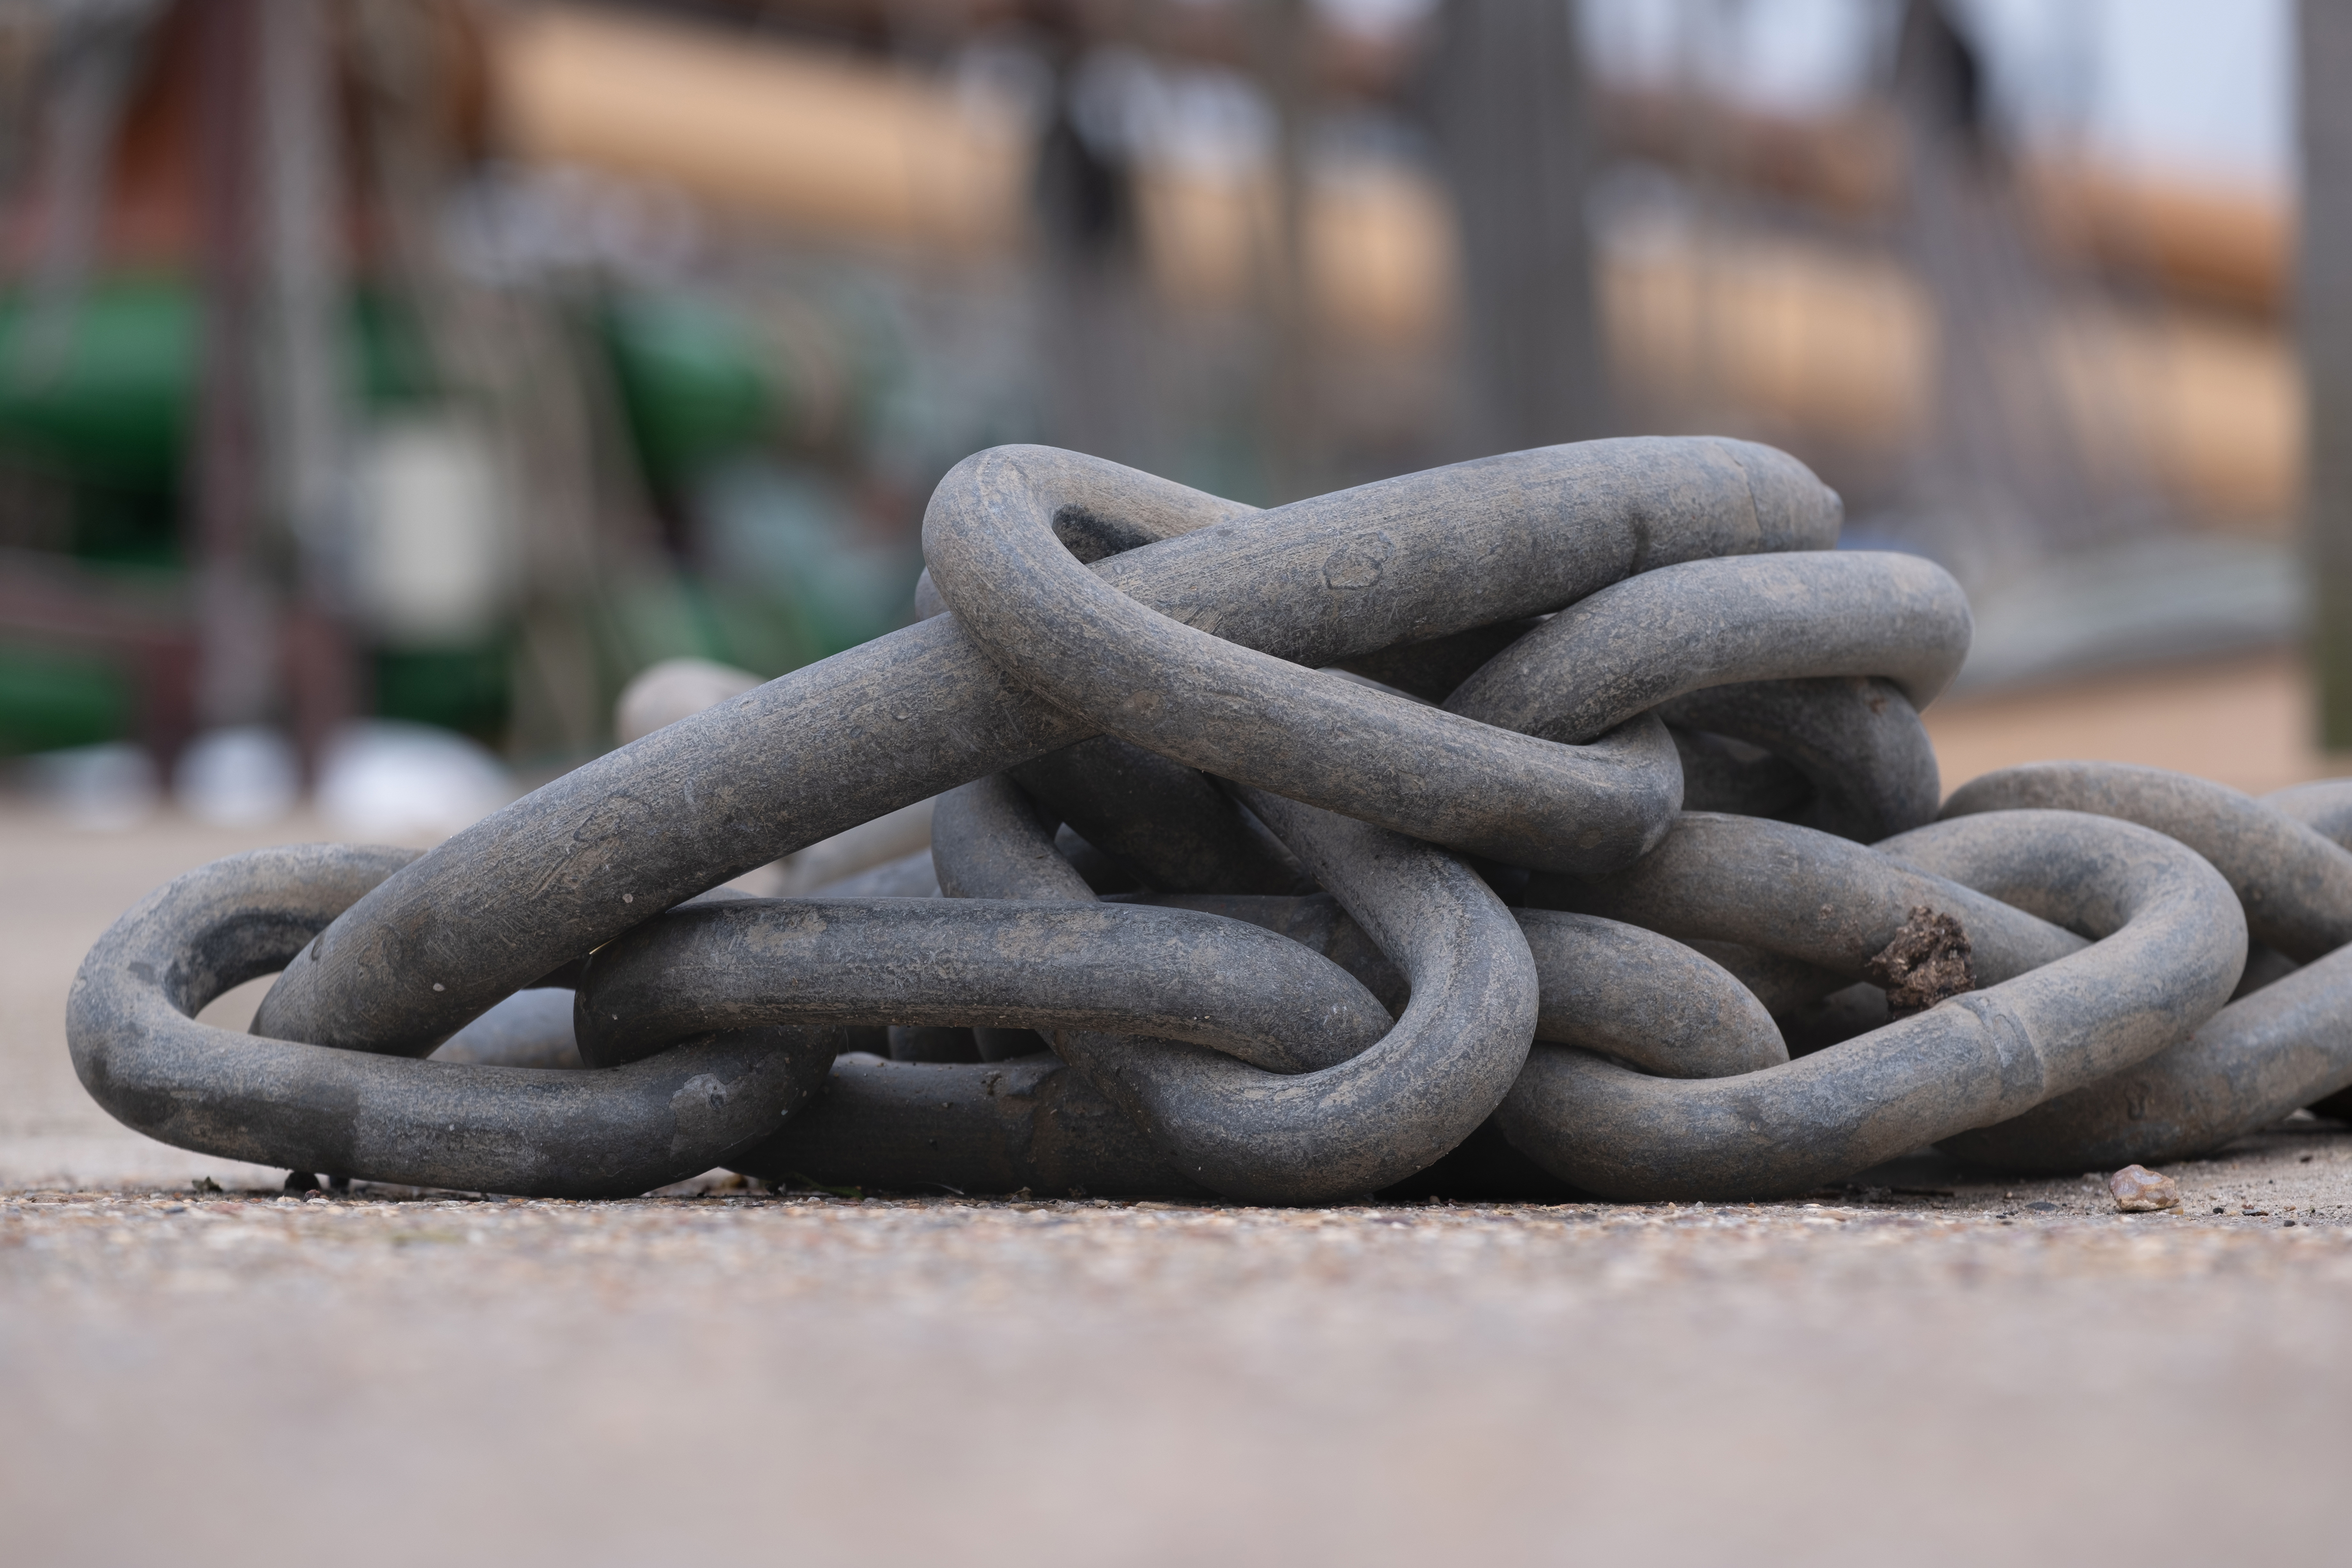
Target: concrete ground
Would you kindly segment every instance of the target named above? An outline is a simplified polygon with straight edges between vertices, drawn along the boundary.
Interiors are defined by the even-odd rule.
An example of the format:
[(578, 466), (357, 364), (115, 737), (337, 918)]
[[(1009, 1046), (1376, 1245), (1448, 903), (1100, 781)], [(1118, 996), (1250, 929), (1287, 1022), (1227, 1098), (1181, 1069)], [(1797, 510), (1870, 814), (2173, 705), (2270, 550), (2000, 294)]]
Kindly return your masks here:
[(2306, 1121), (2176, 1171), (2184, 1214), (2121, 1217), (2093, 1182), (1846, 1191), (1762, 1207), (1366, 1207), (1320, 1210), (713, 1195), (610, 1203), (33, 1191), (0, 1197), (0, 1554), (21, 1563), (625, 1563), (709, 1561), (719, 1552), (797, 1564), (1583, 1563), (2196, 1563), (2326, 1560), (2341, 1548), (2342, 1464), (2352, 1433), (2352, 1133)]
[[(1409, 1206), (1293, 1212), (1223, 1207), (866, 1199), (719, 1189), (604, 1205), (494, 1201), (373, 1189), (307, 1202), (278, 1195), (281, 1175), (166, 1149), (111, 1124), (74, 1082), (62, 1043), (63, 997), (79, 956), (112, 916), (172, 873), (247, 845), (320, 834), (300, 822), (240, 834), (164, 818), (121, 835), (80, 835), (23, 806), (0, 810), (0, 1563), (647, 1563), (740, 1552), (799, 1563), (2204, 1563), (2340, 1550), (2339, 1474), (2352, 1417), (2352, 1130), (2303, 1117), (2173, 1173), (2186, 1197), (2178, 1214), (2119, 1215), (2095, 1178), (1992, 1183), (1917, 1161), (1789, 1203), (1758, 1206)], [(2107, 754), (2285, 784), (2319, 765), (2266, 729), (2226, 756), (2176, 755), (2152, 739), (2179, 692), (2107, 682), (2095, 712), (2142, 701), (2152, 720), (2111, 745), (2060, 706), (1933, 715), (1952, 781), (2026, 755)], [(2256, 660), (2197, 699), (2242, 719), (2295, 677)], [(258, 984), (211, 1010), (230, 1024), (250, 1012)]]

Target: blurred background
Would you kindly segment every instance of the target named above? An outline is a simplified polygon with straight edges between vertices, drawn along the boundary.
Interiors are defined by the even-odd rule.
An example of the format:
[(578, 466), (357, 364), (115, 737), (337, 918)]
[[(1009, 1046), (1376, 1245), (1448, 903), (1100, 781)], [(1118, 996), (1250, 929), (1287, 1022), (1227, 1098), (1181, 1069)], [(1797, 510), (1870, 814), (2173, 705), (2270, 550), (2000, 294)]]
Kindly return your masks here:
[(2352, 744), (2352, 646), (2326, 610), (2352, 577), (2352, 480), (2335, 476), (2328, 415), (2352, 375), (2351, 113), (2295, 89), (2352, 47), (2352, 22), (2276, 0), (747, 0), (590, 5), (497, 0), (0, 0), (0, 754), (15, 784), (89, 827), (131, 825), (166, 807), (211, 824), (259, 826), (314, 808), (341, 833), (431, 840), (612, 744), (615, 695), (652, 664), (693, 655), (772, 676), (908, 622), (924, 499), (963, 455), (1008, 440), (1066, 444), (1262, 505), (1485, 453), (1612, 434), (1719, 431), (1787, 447), (1845, 495), (1850, 544), (1925, 552), (1959, 576), (1979, 609), (1979, 643), (1955, 696), (1930, 713), (1948, 782), (2032, 755), (2106, 756), (2183, 767), (2252, 789), (2309, 778)]

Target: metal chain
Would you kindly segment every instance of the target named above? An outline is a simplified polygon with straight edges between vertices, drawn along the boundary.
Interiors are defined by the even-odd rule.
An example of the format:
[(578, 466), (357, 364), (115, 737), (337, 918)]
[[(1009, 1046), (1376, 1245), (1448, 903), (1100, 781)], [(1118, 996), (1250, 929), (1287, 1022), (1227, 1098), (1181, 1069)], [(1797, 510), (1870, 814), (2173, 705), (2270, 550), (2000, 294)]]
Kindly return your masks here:
[[(1101, 461), (1034, 446), (981, 453), (943, 480), (927, 514), (920, 622), (677, 722), (577, 770), (424, 854), (323, 845), (242, 855), (188, 873), (125, 915), (84, 961), (68, 1009), (68, 1043), (91, 1094), (139, 1131), (205, 1153), (378, 1181), (544, 1196), (633, 1194), (722, 1165), (761, 1177), (920, 1191), (1097, 1193), (1310, 1203), (1408, 1187), (1645, 1198), (1797, 1192), (1927, 1145), (2006, 1168), (2083, 1168), (2197, 1153), (2352, 1082), (2352, 783), (2260, 800), (2153, 770), (2057, 763), (1979, 779), (1945, 803), (1918, 714), (1958, 672), (1971, 624), (1958, 585), (1921, 559), (1835, 549), (1838, 498), (1786, 455), (1732, 440), (1647, 438), (1521, 452), (1258, 512)], [(793, 899), (749, 900), (719, 885), (777, 857), (933, 796), (931, 851)], [(247, 1035), (194, 1021), (213, 996), (282, 968)]]

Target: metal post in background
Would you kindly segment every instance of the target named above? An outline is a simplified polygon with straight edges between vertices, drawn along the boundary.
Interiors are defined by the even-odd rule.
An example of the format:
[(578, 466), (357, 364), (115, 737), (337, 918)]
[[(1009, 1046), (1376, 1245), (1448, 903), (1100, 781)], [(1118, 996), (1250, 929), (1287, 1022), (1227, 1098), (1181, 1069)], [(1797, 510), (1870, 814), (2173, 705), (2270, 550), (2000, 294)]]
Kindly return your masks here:
[(1042, 358), (1049, 371), (1048, 418), (1057, 444), (1137, 465), (1153, 462), (1150, 379), (1158, 372), (1150, 348), (1131, 153), (1111, 97), (1087, 79), (1087, 37), (1068, 17), (1050, 36), (1055, 99), (1036, 150), (1034, 179), (1040, 246)]
[(1469, 443), (1476, 452), (1514, 450), (1605, 434), (1611, 422), (1592, 296), (1592, 269), (1583, 205), (1594, 162), (1594, 136), (1571, 7), (1562, 0), (1449, 0), (1443, 12), (1433, 109), (1461, 232)]
[(109, 170), (124, 112), (159, 6), (155, 0), (87, 0), (81, 5), (55, 7), (48, 18), (47, 58), (16, 85), (33, 95), (29, 111), (10, 104), (9, 114), (39, 122), (37, 191), (26, 294), (31, 305), (27, 329), (18, 335), (7, 371), (24, 384), (37, 383), (57, 371), (67, 356), (79, 298), (96, 254)]
[(287, 628), (283, 676), (305, 774), (313, 775), (327, 734), (359, 706), (352, 655), (341, 614), (349, 567), (346, 387), (338, 352), (343, 304), (341, 138), (336, 103), (331, 16), (322, 0), (263, 0), (258, 67), (261, 106), (257, 158), (264, 237), (260, 255), (258, 401), (264, 414), (258, 446), (267, 475), (268, 513), (297, 554), (295, 608)]
[(1270, 228), (1261, 250), (1258, 284), (1266, 328), (1262, 371), (1265, 475), (1273, 499), (1288, 502), (1318, 488), (1313, 403), (1316, 392), (1315, 329), (1307, 273), (1310, 140), (1316, 106), (1308, 57), (1310, 19), (1306, 0), (1263, 0), (1253, 13), (1257, 74), (1274, 111)]
[(2303, 192), (2298, 285), (2298, 322), (2307, 392), (2305, 545), (2314, 591), (2309, 646), (2317, 692), (2318, 744), (2324, 751), (2352, 751), (2352, 99), (2343, 89), (2352, 67), (2352, 8), (2332, 0), (2304, 0), (2299, 8), (2299, 72)]
[(277, 604), (257, 561), (257, 522), (262, 498), (260, 409), (255, 349), (259, 328), (257, 242), (262, 231), (255, 152), (258, 132), (260, 33), (264, 19), (260, 0), (210, 0), (196, 12), (198, 77), (193, 99), (198, 169), (199, 251), (203, 298), (198, 392), (190, 456), (199, 646), (196, 707), (201, 727), (255, 724), (270, 717), (277, 693)]

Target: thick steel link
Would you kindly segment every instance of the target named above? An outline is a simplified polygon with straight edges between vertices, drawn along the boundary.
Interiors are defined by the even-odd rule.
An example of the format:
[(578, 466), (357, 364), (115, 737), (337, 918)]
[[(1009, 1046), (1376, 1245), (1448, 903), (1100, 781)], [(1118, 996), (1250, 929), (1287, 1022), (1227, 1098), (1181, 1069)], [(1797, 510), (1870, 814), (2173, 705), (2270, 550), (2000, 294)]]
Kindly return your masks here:
[(1489, 661), (1444, 700), (1448, 710), (1547, 738), (1584, 742), (1654, 707), (1671, 722), (1763, 745), (1809, 780), (1817, 797), (1812, 824), (1867, 841), (1931, 821), (1938, 794), (1936, 761), (1914, 715), (1949, 684), (1967, 651), (1972, 624), (1962, 591), (1943, 570), (1914, 556), (1824, 551), (1748, 560), (1710, 559), (1662, 568), (1607, 587), (1550, 619)]
[(793, 900), (748, 901), (684, 908), (641, 925), (593, 957), (578, 996), (577, 1039), (586, 1063), (600, 1068), (642, 1060), (698, 1035), (781, 1024), (974, 1025), (1052, 1031), (1118, 1030), (1209, 1048), (1275, 1073), (1306, 1073), (1354, 1058), (1390, 1029), (1390, 1015), (1359, 981), (1304, 946), (1243, 923), (1183, 909), (995, 900)]
[(2352, 847), (2352, 780), (2326, 779), (2280, 789), (2261, 798), (2262, 801), (2343, 847)]
[(1099, 850), (1158, 889), (1177, 892), (1292, 893), (1302, 890), (1305, 879), (1294, 858), (1201, 771), (1112, 737), (1101, 736), (1022, 765), (1010, 772), (1024, 789)]
[(67, 1034), (78, 1073), (95, 1099), (123, 1122), (173, 1145), (226, 1158), (400, 1184), (560, 1197), (626, 1197), (703, 1172), (763, 1139), (815, 1090), (843, 1042), (832, 1030), (762, 1030), (684, 1040), (676, 1049), (615, 1071), (588, 1072), (404, 1060), (242, 1034), (197, 1022), (194, 1015), (220, 993), (297, 958), (336, 915), (416, 857), (408, 850), (303, 845), (231, 857), (175, 879), (120, 919), (86, 957), (69, 997)]
[[(1370, 826), (1259, 792), (1245, 801), (1336, 896), (1406, 977), (1412, 1000), (1376, 1046), (1319, 1071), (1284, 1078), (1204, 1050), (1077, 1030), (1053, 1036), (1054, 1050), (1141, 1126), (1187, 1178), (1225, 1195), (1265, 1201), (1317, 1201), (1376, 1190), (1433, 1162), (1490, 1114), (1525, 1059), (1537, 1006), (1535, 976), (1525, 941), (1495, 894), (1454, 857)], [(1007, 779), (977, 782), (941, 802), (934, 820), (935, 854), (947, 892), (1029, 898), (1070, 896), (1067, 862), (1057, 878), (1040, 870), (1057, 860), (1046, 827)]]
[[(1829, 989), (1869, 978), (1868, 964), (1923, 905), (1957, 917), (1969, 935), (1980, 983), (2010, 979), (2083, 948), (2085, 939), (1968, 887), (1926, 873), (1884, 853), (1797, 825), (1694, 811), (1684, 815), (1655, 852), (1628, 870), (1607, 878), (1538, 877), (1528, 885), (1528, 903), (1606, 915), (1687, 941), (1731, 945), (1727, 954), (1778, 1012)], [(1750, 953), (1787, 961), (1786, 967), (1752, 964)]]
[[(1642, 927), (1591, 915), (1532, 908), (1513, 910), (1536, 968), (1538, 990), (1535, 1040), (1581, 1047), (1661, 1077), (1732, 1077), (1789, 1060), (1780, 1031), (1757, 995), (1720, 965), (1691, 947)], [(1201, 909), (1264, 926), (1323, 954), (1349, 970), (1391, 1009), (1402, 1008), (1410, 989), (1403, 977), (1336, 902), (1321, 894), (1298, 899), (1219, 895), (1147, 895), (1160, 906)]]
[[(1052, 518), (1065, 505), (1047, 468), (1016, 449), (970, 460), (961, 484), (944, 485), (925, 522), (925, 551), (940, 594), (988, 655), (1024, 685), (1108, 733), (1215, 774), (1423, 839), (1516, 862), (1586, 868), (1622, 863), (1646, 850), (1680, 802), (1680, 772), (1670, 737), (1654, 716), (1580, 747), (1550, 742), (1463, 718), (1226, 640), (1231, 608), (1221, 604), (1199, 628), (1139, 603), (1080, 563), (1056, 537)], [(1390, 530), (1375, 530), (1318, 565), (1324, 583), (1343, 592), (1370, 590), (1401, 566)], [(1207, 532), (1241, 540), (1264, 525), (1255, 517)], [(1263, 591), (1262, 582), (1239, 578), (1225, 586), (1236, 596)], [(1405, 625), (1402, 636), (1423, 636), (1431, 627)]]
[[(1658, 712), (1684, 734), (1723, 737), (1764, 748), (1770, 755), (1739, 770), (1738, 783), (1720, 776), (1707, 781), (1720, 795), (1696, 792), (1685, 763), (1685, 810), (1748, 810), (1748, 814), (1772, 815), (1866, 843), (1933, 820), (1940, 793), (1937, 763), (1914, 706), (1892, 683), (1873, 677), (1846, 676), (1741, 683), (1692, 692), (1665, 703)], [(1755, 800), (1756, 787), (1778, 771), (1794, 775), (1801, 787), (1783, 803)]]
[(1589, 741), (1644, 711), (1698, 689), (1755, 680), (1841, 675), (1885, 677), (1921, 708), (1950, 684), (1967, 653), (1972, 622), (1964, 595), (1948, 574), (1922, 558), (1890, 553), (1823, 551), (1748, 560), (1713, 559), (1659, 568), (1604, 588), (1557, 614), (1499, 653), (1446, 699), (1448, 709), (1544, 738)]
[[(1646, 1076), (1580, 1051), (1538, 1047), (1498, 1116), (1511, 1143), (1580, 1187), (1617, 1198), (1766, 1197), (1797, 1192), (1978, 1126), (1998, 1122), (2163, 1050), (2219, 1008), (2243, 968), (2246, 930), (2227, 885), (2203, 860), (2173, 841), (2129, 824), (2066, 812), (2016, 811), (1940, 823), (1886, 842), (1880, 870), (1845, 841), (1812, 834), (1815, 853), (1790, 852), (1791, 828), (1720, 818), (1693, 838), (1731, 849), (1750, 835), (1769, 845), (1719, 885), (1705, 886), (1706, 915), (1668, 904), (1673, 881), (1634, 867), (1620, 904), (1665, 914), (1675, 923), (1831, 964), (1855, 955), (1884, 925), (1889, 893), (1923, 894), (1986, 925), (1988, 968), (2011, 977), (1828, 1050), (1737, 1078), (1679, 1081)], [(2001, 905), (1963, 896), (1970, 887), (2031, 903), (2042, 916), (2095, 932), (2100, 940), (2019, 972), (2032, 927), (1986, 917)], [(1755, 874), (1777, 861), (1790, 889), (1760, 916), (1748, 901), (1772, 894), (1772, 879)]]
[(2137, 822), (2189, 845), (2219, 869), (2242, 901), (2250, 936), (2305, 963), (2352, 941), (2352, 852), (2279, 810), (2216, 783), (2156, 768), (2108, 763), (2047, 762), (2004, 769), (1977, 779), (1955, 791), (1942, 812), (1948, 820), (1979, 812), (2033, 808), (2080, 810)]
[(2293, 960), (2309, 961), (2223, 1008), (2188, 1037), (2139, 1064), (1949, 1144), (1952, 1152), (1980, 1162), (2020, 1170), (2078, 1169), (2176, 1159), (2210, 1151), (2352, 1083), (2352, 854), (2315, 824), (2352, 835), (2352, 781), (2326, 781), (2257, 800), (2208, 781), (2158, 769), (2116, 764), (2058, 762), (2000, 770), (1957, 790), (1945, 812), (1954, 817), (2026, 805), (2056, 805), (2135, 821), (2179, 841), (2210, 862), (2240, 897), (2250, 936)]

